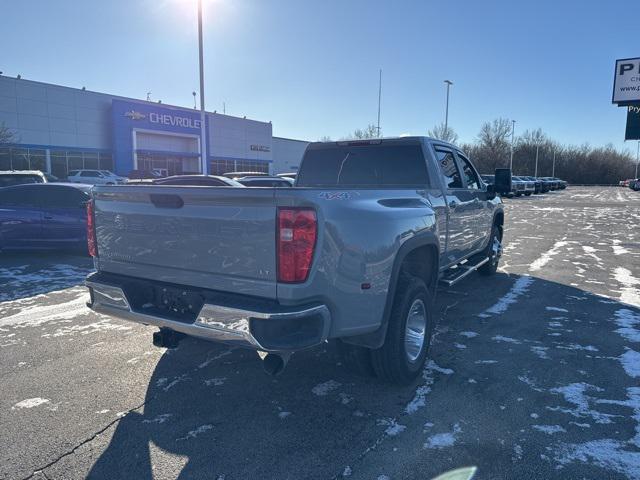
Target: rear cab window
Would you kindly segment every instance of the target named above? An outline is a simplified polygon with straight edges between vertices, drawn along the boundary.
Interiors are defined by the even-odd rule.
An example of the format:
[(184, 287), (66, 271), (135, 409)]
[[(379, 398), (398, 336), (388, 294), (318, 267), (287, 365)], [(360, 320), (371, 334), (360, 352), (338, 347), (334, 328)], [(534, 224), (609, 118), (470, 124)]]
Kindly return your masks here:
[(420, 144), (400, 143), (376, 143), (369, 141), (355, 141), (351, 142), (340, 142), (327, 148), (308, 149), (305, 154), (296, 181), (296, 187), (344, 187), (367, 188), (425, 188), (429, 180), (425, 158)]

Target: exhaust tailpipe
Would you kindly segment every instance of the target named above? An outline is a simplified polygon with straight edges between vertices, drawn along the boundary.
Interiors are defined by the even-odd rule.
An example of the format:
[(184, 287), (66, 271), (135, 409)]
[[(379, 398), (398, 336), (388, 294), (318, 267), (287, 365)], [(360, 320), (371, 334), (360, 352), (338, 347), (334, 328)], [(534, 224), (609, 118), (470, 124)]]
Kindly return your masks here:
[(291, 353), (281, 353), (277, 354), (273, 353), (268, 353), (263, 359), (263, 365), (264, 371), (268, 374), (272, 376), (277, 376), (283, 372), (289, 360)]

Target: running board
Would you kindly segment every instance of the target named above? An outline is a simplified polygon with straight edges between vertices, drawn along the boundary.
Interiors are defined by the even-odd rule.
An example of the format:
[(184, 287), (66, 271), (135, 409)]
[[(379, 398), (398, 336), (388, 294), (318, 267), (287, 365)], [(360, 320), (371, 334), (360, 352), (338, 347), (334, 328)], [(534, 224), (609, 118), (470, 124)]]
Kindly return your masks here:
[(456, 268), (447, 270), (442, 278), (441, 277), (439, 282), (449, 287), (453, 286), (458, 282), (477, 270), (489, 261), (489, 257), (485, 257), (476, 264), (470, 264), (467, 262), (463, 264), (459, 264)]

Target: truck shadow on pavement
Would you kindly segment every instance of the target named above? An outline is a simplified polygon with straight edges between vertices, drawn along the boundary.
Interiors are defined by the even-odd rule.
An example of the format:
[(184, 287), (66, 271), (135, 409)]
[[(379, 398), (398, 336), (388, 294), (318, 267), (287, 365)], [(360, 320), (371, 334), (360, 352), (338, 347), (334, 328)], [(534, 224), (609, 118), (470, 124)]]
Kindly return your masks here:
[[(529, 478), (533, 467), (539, 478), (610, 478), (596, 457), (572, 455), (573, 447), (593, 440), (608, 439), (625, 453), (639, 426), (628, 403), (629, 389), (638, 383), (625, 370), (621, 358), (630, 348), (615, 319), (640, 315), (639, 309), (568, 286), (538, 278), (498, 273), (488, 287), (485, 279), (474, 276), (462, 285), (439, 292), (434, 309), (439, 320), (426, 370), (414, 386), (394, 387), (347, 372), (331, 345), (295, 354), (283, 375), (275, 378), (264, 375), (256, 353), (189, 339), (161, 357), (150, 379), (144, 406), (127, 413), (96, 447), (97, 458), (87, 478), (125, 478), (333, 478), (349, 465), (358, 479), (367, 468), (366, 479), (394, 472), (401, 478), (428, 478), (452, 467), (477, 464), (483, 477)], [(430, 446), (430, 439), (449, 432), (454, 440), (445, 450)], [(562, 389), (578, 384), (581, 404), (576, 406)], [(556, 425), (553, 437), (543, 426)], [(390, 448), (404, 442), (398, 453)]]
[(36, 253), (32, 252), (18, 253), (0, 252), (0, 302), (16, 300), (84, 284), (85, 277), (94, 269), (92, 259), (85, 254), (71, 250), (72, 251)]

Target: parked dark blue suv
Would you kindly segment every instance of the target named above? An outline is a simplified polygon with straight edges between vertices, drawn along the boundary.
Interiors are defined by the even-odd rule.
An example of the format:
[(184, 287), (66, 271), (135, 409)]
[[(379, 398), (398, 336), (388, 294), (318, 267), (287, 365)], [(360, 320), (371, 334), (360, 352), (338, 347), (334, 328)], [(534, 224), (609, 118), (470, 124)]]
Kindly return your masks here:
[(63, 183), (36, 183), (0, 188), (0, 249), (14, 249), (19, 250), (69, 248), (86, 248), (86, 204), (90, 197), (91, 185)]

